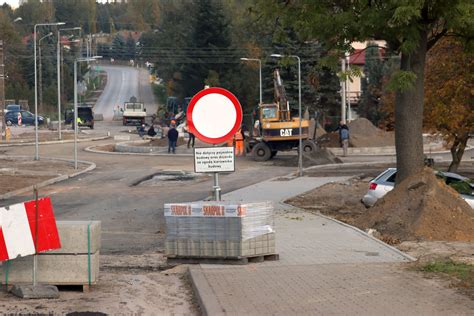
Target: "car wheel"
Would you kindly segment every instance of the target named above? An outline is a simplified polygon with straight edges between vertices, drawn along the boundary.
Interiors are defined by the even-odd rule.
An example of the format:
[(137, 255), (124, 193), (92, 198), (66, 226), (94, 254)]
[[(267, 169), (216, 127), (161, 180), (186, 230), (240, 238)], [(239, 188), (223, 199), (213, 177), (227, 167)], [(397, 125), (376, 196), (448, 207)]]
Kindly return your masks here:
[(14, 124), (9, 120), (7, 120), (6, 123), (7, 126), (11, 126)]
[(267, 144), (262, 142), (263, 143), (259, 143), (254, 146), (252, 151), (254, 160), (259, 161), (266, 161), (270, 159), (271, 157), (272, 152), (270, 148)]

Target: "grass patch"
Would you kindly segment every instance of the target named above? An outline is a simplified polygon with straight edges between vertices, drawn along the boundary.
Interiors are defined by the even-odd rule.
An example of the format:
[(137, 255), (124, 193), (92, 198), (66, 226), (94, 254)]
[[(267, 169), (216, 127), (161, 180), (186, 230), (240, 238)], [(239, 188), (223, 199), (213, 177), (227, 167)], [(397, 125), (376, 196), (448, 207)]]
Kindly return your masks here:
[(450, 275), (455, 277), (462, 281), (464, 281), (470, 278), (474, 278), (474, 266), (462, 263), (456, 263), (450, 260), (446, 261), (437, 261), (431, 262), (426, 265), (422, 267), (422, 271), (426, 272), (437, 273), (442, 273)]

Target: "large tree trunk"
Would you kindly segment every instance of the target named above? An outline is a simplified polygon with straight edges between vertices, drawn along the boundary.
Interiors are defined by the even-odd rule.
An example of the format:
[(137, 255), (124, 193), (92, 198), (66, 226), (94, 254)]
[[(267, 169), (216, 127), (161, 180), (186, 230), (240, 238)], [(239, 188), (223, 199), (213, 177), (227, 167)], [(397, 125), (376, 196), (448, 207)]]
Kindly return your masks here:
[(452, 161), (448, 169), (449, 172), (456, 172), (461, 162), (466, 146), (467, 142), (469, 138), (468, 133), (467, 133), (461, 137), (460, 138), (456, 137), (450, 150), (451, 152), (452, 157)]
[(395, 102), (395, 138), (397, 165), (397, 176), (396, 183), (399, 183), (409, 176), (422, 170), (424, 165), (422, 130), (423, 116), (424, 80), (424, 71), (427, 48), (427, 31), (420, 31), (419, 46), (409, 54), (402, 53), (400, 70), (405, 71), (411, 71), (416, 74), (416, 80), (412, 88), (402, 91), (397, 91)]

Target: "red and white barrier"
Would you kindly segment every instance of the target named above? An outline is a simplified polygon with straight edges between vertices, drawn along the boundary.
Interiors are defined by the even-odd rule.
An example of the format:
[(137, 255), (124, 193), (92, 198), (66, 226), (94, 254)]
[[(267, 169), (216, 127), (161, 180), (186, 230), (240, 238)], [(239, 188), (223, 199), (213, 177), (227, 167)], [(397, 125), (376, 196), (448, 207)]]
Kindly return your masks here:
[[(9, 260), (50, 250), (61, 248), (61, 245), (51, 202), (49, 197), (38, 199), (37, 205), (35, 200), (0, 208), (0, 261)], [(35, 233), (38, 228), (38, 234)]]

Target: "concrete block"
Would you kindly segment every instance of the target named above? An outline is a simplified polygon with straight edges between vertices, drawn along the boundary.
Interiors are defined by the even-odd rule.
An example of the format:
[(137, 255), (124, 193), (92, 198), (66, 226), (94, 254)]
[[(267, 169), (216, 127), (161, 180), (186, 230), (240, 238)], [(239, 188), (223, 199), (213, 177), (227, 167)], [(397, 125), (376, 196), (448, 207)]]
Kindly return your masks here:
[(101, 221), (57, 221), (57, 225), (61, 243), (61, 249), (49, 251), (48, 254), (88, 254), (88, 227), (90, 224), (90, 237), (91, 247), (90, 252), (95, 253), (101, 249)]
[[(88, 255), (80, 255), (58, 254), (54, 255), (48, 254), (39, 254), (38, 258), (37, 283), (56, 285), (84, 285), (88, 284)], [(33, 283), (33, 277), (32, 273), (33, 269), (33, 256), (28, 256), (9, 261), (9, 264), (3, 264), (0, 270), (0, 282), (5, 285), (5, 274), (8, 268), (8, 284)], [(99, 275), (99, 251), (91, 255), (91, 283), (96, 285)]]
[(130, 135), (115, 135), (114, 138), (115, 141), (130, 141), (131, 137), (130, 139)]
[(53, 285), (35, 285), (37, 286), (29, 285), (14, 285), (11, 290), (11, 293), (16, 296), (25, 299), (55, 299), (59, 298), (59, 292), (57, 287)]

